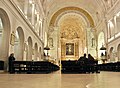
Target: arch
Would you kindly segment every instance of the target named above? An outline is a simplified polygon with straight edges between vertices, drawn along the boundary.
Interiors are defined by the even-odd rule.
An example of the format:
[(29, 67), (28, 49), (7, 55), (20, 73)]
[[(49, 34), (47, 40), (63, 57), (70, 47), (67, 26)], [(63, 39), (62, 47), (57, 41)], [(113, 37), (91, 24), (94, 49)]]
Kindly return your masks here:
[(27, 41), (24, 45), (24, 51), (25, 49), (24, 56), (24, 60), (25, 62), (28, 58), (28, 43)]
[(34, 60), (37, 61), (38, 59), (38, 47), (37, 43), (35, 43), (34, 50)]
[(4, 32), (3, 27), (3, 23), (1, 17), (0, 20), (0, 46), (2, 46), (1, 44), (2, 42), (2, 40), (3, 30)]
[(67, 7), (63, 8), (57, 11), (52, 17), (50, 21), (49, 27), (50, 25), (50, 27), (55, 25), (55, 22), (58, 16), (64, 12), (69, 11), (77, 11), (81, 13), (86, 17), (90, 24), (90, 27), (94, 27), (94, 22), (92, 18), (89, 13), (81, 8), (75, 7)]
[(39, 47), (39, 60), (42, 60), (42, 57), (41, 54), (42, 56), (41, 51), (41, 47)]
[(118, 61), (120, 61), (120, 43), (117, 48), (117, 53)]
[[(85, 41), (86, 35), (85, 37), (86, 31), (82, 29), (86, 28), (86, 26), (94, 28), (92, 27), (94, 27), (94, 23), (92, 18), (89, 13), (81, 8), (75, 7), (66, 7), (61, 9), (60, 8), (57, 12), (56, 11), (53, 15), (50, 20), (49, 25), (48, 35), (47, 39), (49, 40), (50, 37), (53, 37), (54, 43), (53, 43), (57, 49), (57, 53), (55, 50), (50, 50), (49, 52), (51, 55), (51, 57), (58, 58), (62, 60), (62, 59), (69, 58), (69, 57), (72, 58), (77, 59), (83, 52), (79, 50), (81, 50), (84, 49), (80, 47), (85, 47), (87, 45)], [(73, 56), (71, 57), (72, 56), (68, 56), (64, 53), (66, 52), (65, 49), (66, 45), (65, 43), (74, 43), (75, 47), (75, 52)], [(64, 43), (62, 45), (62, 42), (65, 37), (66, 41), (65, 39), (66, 42)], [(81, 38), (81, 41), (80, 39), (76, 42), (75, 38), (76, 39), (79, 39), (77, 38)], [(60, 49), (59, 51), (56, 45), (57, 45), (61, 48)], [(55, 36), (60, 40), (58, 42), (55, 37)], [(50, 52), (54, 51), (55, 53), (53, 54)], [(80, 40), (82, 43), (80, 46)], [(69, 17), (68, 16), (71, 16), (71, 20)], [(73, 17), (74, 19), (75, 22), (73, 22)], [(66, 22), (66, 26), (64, 23), (64, 22)], [(85, 33), (83, 37), (83, 35), (84, 31)], [(49, 44), (50, 44), (48, 40), (47, 42)], [(57, 30), (57, 32), (53, 31), (56, 30)], [(52, 34), (54, 35), (49, 35), (51, 34), (54, 33)], [(58, 38), (62, 38), (63, 39), (60, 39)], [(48, 46), (51, 48), (53, 47)], [(77, 22), (76, 23), (76, 24), (73, 23)], [(78, 28), (79, 30), (79, 31), (77, 30)], [(57, 36), (55, 35), (59, 35), (59, 36)], [(62, 29), (64, 30), (59, 30)], [(61, 35), (62, 35), (64, 36), (60, 36)], [(57, 54), (60, 53), (62, 54)], [(67, 20), (67, 16), (68, 18)], [(51, 31), (52, 33), (50, 33)], [(67, 34), (65, 35), (63, 34)], [(79, 53), (77, 53), (78, 51)], [(79, 54), (80, 52), (81, 54)], [(63, 22), (63, 25), (62, 23)], [(67, 24), (68, 23), (70, 24)], [(72, 24), (74, 25), (71, 25)], [(80, 26), (77, 26), (78, 25)]]
[(31, 61), (32, 60), (33, 50), (32, 45), (33, 47), (32, 38), (30, 37), (28, 37), (28, 46), (27, 55), (27, 59), (25, 59)]
[(22, 28), (20, 27), (18, 27), (16, 31), (15, 43), (14, 50), (15, 48), (14, 54), (15, 52), (15, 56), (17, 60), (23, 60), (24, 52), (24, 33)]
[(110, 56), (110, 61), (113, 62), (114, 62), (113, 50), (115, 48), (111, 47), (109, 52)]
[(10, 37), (10, 29), (11, 31), (10, 26), (10, 21), (8, 16), (6, 12), (6, 11), (1, 8), (0, 9), (0, 16), (2, 23), (3, 27), (2, 36), (1, 40), (2, 38), (0, 48), (0, 60), (2, 60), (6, 61), (8, 57), (9, 53), (9, 49)]
[(47, 46), (47, 45), (48, 39), (47, 41), (48, 37), (47, 32), (45, 32), (45, 41), (44, 45)]
[(98, 36), (98, 58), (101, 59), (101, 53), (100, 48), (103, 47), (101, 46), (105, 44), (105, 37), (104, 32), (100, 32)]

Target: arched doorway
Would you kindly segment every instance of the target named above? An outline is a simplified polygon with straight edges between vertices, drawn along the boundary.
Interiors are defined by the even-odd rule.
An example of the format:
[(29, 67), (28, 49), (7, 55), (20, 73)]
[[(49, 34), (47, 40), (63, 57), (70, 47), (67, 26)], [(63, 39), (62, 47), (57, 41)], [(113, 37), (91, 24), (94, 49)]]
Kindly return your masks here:
[(28, 39), (28, 45), (27, 56), (27, 60), (30, 61), (32, 60), (33, 50), (32, 45), (33, 47), (32, 38), (30, 36)]
[(6, 61), (8, 57), (9, 53), (9, 49), (10, 35), (10, 23), (9, 18), (7, 14), (4, 10), (0, 8), (0, 60), (2, 60)]
[(42, 55), (41, 52), (41, 47), (39, 47), (39, 60), (41, 61), (42, 60), (41, 55)]
[(34, 60), (37, 61), (38, 59), (38, 47), (37, 43), (35, 43), (34, 50)]
[(110, 54), (109, 52), (110, 56), (110, 62), (114, 62), (115, 61), (113, 53), (113, 49), (115, 48), (111, 47), (110, 50)]
[[(2, 40), (3, 34), (3, 30), (4, 32), (3, 27), (3, 23), (1, 17), (0, 20), (0, 46), (2, 46), (3, 38)], [(1, 50), (1, 49), (0, 48), (0, 50)]]
[(120, 43), (117, 48), (117, 53), (118, 61), (120, 61)]
[(103, 47), (101, 46), (105, 44), (105, 40), (104, 39), (105, 37), (103, 32), (100, 32), (98, 36), (98, 60), (101, 60), (101, 53), (100, 48)]
[(23, 31), (21, 27), (18, 27), (15, 34), (16, 38), (15, 36), (15, 41), (14, 50), (15, 56), (17, 60), (23, 60), (24, 50), (24, 35)]
[(51, 40), (49, 39), (53, 38), (53, 47), (51, 47), (50, 52), (50, 56), (55, 59), (57, 63), (60, 63), (61, 60), (78, 60), (81, 55), (82, 57), (86, 50), (88, 53), (87, 41), (88, 39), (86, 35), (87, 35), (87, 30), (89, 29), (91, 30), (94, 26), (94, 22), (92, 18), (89, 13), (84, 10), (84, 9), (76, 7), (65, 7), (60, 9), (56, 12), (54, 13), (50, 19), (48, 34), (48, 39)]

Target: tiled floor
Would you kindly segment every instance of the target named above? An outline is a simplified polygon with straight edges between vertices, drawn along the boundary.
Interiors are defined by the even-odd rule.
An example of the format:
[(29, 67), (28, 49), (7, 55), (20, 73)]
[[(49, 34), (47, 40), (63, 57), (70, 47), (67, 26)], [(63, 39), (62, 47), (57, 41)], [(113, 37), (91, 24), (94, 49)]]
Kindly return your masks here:
[(0, 74), (0, 88), (120, 88), (120, 72), (102, 72), (99, 74), (60, 74), (58, 71), (57, 73), (47, 74)]

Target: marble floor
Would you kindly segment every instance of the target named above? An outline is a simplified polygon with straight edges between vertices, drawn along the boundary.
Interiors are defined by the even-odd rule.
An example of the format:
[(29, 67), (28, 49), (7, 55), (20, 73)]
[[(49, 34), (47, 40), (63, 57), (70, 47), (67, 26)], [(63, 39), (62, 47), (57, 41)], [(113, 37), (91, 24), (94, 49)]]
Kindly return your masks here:
[(99, 74), (60, 74), (60, 72), (54, 72), (56, 73), (46, 74), (14, 74), (0, 73), (0, 88), (120, 88), (120, 72), (102, 72)]

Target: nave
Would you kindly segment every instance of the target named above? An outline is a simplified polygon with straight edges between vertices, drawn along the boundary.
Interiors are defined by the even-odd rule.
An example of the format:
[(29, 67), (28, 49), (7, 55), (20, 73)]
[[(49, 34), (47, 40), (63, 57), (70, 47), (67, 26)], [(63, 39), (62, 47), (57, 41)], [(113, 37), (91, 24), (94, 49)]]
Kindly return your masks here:
[(1, 71), (0, 74), (0, 88), (119, 88), (120, 84), (119, 85), (120, 79), (120, 73), (118, 72), (105, 72), (103, 71), (99, 74), (61, 74), (60, 71), (57, 71), (57, 72), (49, 74), (39, 74), (41, 75), (37, 74), (10, 74), (4, 73), (3, 75)]
[[(120, 54), (120, 0), (0, 0), (0, 88), (120, 88)], [(100, 73), (97, 73), (94, 69), (94, 65), (83, 65), (84, 61), (78, 60), (85, 54), (91, 54), (96, 61), (98, 61), (98, 64), (95, 64), (95, 68), (98, 66), (100, 70)], [(10, 64), (8, 59), (11, 54), (13, 54), (15, 58), (12, 57), (12, 64)], [(10, 70), (9, 71), (10, 66), (13, 66), (13, 74), (9, 74)], [(62, 61), (67, 61), (71, 62), (67, 64), (65, 62), (65, 66), (61, 65)], [(66, 74), (62, 74), (62, 72), (72, 72), (72, 74)], [(44, 71), (51, 72), (48, 74), (43, 74)], [(57, 65), (64, 69), (59, 70), (59, 67), (56, 68)], [(46, 62), (47, 60), (47, 64), (39, 64), (42, 62)], [(76, 61), (81, 63), (76, 63)]]

